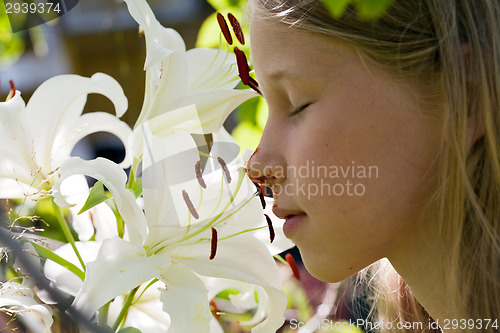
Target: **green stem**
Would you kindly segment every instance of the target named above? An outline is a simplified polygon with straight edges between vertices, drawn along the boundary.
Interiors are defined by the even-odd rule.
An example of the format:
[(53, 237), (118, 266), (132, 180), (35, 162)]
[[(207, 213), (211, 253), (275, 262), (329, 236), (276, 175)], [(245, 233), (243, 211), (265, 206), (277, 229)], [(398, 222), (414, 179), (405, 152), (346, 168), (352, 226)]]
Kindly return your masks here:
[(122, 322), (125, 318), (136, 294), (139, 289), (140, 286), (138, 286), (132, 290), (127, 297), (122, 308), (112, 328), (115, 333), (120, 326)]
[(86, 269), (86, 266), (76, 246), (74, 238), (65, 218), (64, 218), (62, 210), (56, 203), (52, 201), (53, 206), (56, 218), (66, 239), (68, 243), (70, 243), (85, 273)]

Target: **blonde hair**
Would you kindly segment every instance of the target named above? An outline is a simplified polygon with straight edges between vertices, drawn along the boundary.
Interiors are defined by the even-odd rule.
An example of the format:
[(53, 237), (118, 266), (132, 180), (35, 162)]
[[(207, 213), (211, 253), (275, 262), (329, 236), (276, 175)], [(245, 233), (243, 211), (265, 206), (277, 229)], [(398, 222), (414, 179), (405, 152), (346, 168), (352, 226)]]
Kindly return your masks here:
[[(500, 27), (500, 2), (496, 0), (396, 0), (381, 18), (371, 22), (359, 20), (354, 7), (348, 7), (342, 18), (333, 18), (318, 0), (252, 0), (248, 2), (254, 15), (266, 16), (298, 28), (332, 37), (353, 47), (369, 62), (380, 67), (398, 79), (414, 83), (423, 89), (425, 99), (436, 107), (443, 122), (443, 132), (439, 166), (440, 170), (435, 190), (425, 210), (436, 218), (445, 248), (449, 251), (447, 285), (453, 313), (459, 318), (476, 319), (500, 319)], [(412, 295), (408, 287), (391, 266), (383, 262), (371, 268), (372, 280), (377, 279), (388, 289), (378, 295), (386, 299), (378, 306), (378, 315), (390, 320), (428, 322), (429, 316)], [(479, 330), (483, 332), (495, 332), (492, 326)], [(418, 332), (406, 329), (402, 332)], [(471, 122), (474, 126), (471, 133)]]

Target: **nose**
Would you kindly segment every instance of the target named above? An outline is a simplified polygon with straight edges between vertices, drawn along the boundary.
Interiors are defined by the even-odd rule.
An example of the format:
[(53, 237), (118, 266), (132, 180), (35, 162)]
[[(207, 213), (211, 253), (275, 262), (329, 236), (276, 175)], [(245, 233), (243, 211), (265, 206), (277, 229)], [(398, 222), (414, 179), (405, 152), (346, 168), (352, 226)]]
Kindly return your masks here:
[(284, 140), (280, 139), (276, 133), (272, 133), (269, 129), (269, 122), (266, 126), (259, 145), (249, 160), (247, 166), (248, 175), (252, 181), (273, 188), (274, 185), (283, 183), (286, 178), (286, 164), (283, 146)]

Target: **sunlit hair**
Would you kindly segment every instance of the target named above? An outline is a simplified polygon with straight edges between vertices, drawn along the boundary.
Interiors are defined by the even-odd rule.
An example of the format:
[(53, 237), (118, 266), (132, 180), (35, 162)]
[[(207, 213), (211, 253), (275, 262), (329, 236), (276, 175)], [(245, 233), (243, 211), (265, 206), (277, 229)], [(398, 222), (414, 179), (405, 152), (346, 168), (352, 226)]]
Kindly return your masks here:
[[(316, 33), (327, 35), (354, 48), (366, 62), (380, 67), (398, 80), (404, 80), (419, 86), (429, 111), (436, 113), (443, 123), (442, 145), (438, 161), (440, 172), (433, 192), (423, 210), (421, 218), (434, 220), (438, 223), (444, 249), (448, 252), (446, 285), (452, 308), (449, 312), (460, 318), (500, 318), (500, 24), (500, 2), (496, 0), (396, 0), (386, 13), (377, 21), (363, 22), (358, 19), (355, 8), (349, 7), (340, 19), (332, 18), (318, 0), (249, 0), (249, 9), (252, 14), (279, 20), (285, 24)], [(428, 316), (412, 295), (408, 287), (386, 260), (373, 265), (365, 274), (377, 294), (378, 319), (428, 322)], [(495, 332), (492, 326), (480, 332)]]

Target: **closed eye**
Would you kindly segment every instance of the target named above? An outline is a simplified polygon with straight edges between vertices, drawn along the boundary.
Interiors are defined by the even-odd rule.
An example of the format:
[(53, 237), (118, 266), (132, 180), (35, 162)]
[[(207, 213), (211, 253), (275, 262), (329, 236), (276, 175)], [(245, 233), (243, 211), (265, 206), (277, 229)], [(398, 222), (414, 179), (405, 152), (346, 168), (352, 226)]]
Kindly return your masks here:
[(293, 110), (289, 115), (289, 117), (291, 117), (299, 113), (309, 106), (310, 104), (311, 103), (307, 103)]

